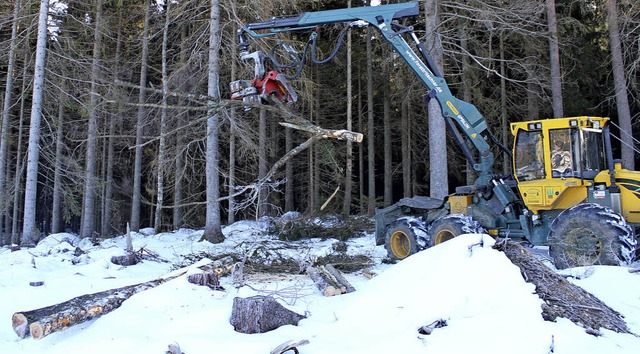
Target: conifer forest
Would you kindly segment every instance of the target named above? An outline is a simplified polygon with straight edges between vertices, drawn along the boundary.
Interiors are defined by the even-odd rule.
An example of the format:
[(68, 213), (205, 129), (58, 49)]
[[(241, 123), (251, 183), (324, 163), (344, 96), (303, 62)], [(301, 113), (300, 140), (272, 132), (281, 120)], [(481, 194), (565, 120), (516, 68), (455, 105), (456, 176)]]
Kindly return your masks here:
[[(250, 50), (268, 53), (285, 63), (291, 58), (284, 50), (288, 45), (305, 64), (283, 70), (298, 96), (294, 105), (245, 108), (241, 102), (230, 100), (230, 81), (254, 78), (254, 63), (240, 59), (237, 32), (243, 24), (313, 11), (372, 5), (369, 0), (0, 0), (0, 244), (32, 245), (43, 235), (67, 230), (83, 237), (106, 237), (150, 227), (162, 232), (184, 227), (204, 229), (204, 239), (222, 242), (221, 225), (293, 211), (309, 214), (367, 215), (404, 197), (423, 195), (441, 198), (473, 178), (462, 153), (449, 135), (437, 142), (432, 134), (445, 128), (430, 122), (426, 88), (387, 42), (371, 27), (338, 23), (252, 40)], [(610, 116), (622, 138), (613, 147), (629, 170), (638, 165), (629, 138), (640, 133), (640, 2), (636, 0), (420, 0), (421, 16), (401, 19), (403, 25), (413, 27), (457, 98), (474, 104), (485, 117), (492, 133), (506, 146), (513, 146), (509, 122), (567, 116)], [(288, 115), (321, 129), (354, 131), (364, 135), (363, 142), (311, 138), (314, 133), (281, 124)], [(495, 149), (499, 169), (507, 174), (512, 168), (509, 155)], [(304, 51), (313, 30), (317, 35), (317, 47)], [(382, 4), (406, 1), (382, 0)]]

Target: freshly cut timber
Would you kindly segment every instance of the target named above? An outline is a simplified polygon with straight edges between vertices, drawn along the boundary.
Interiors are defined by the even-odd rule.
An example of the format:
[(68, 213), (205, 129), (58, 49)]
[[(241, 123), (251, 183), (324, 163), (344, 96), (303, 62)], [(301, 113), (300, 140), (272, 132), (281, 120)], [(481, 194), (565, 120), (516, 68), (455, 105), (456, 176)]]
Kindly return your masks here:
[(78, 296), (61, 303), (34, 310), (17, 312), (12, 315), (12, 327), (17, 335), (21, 338), (29, 336), (35, 339), (40, 339), (52, 333), (58, 332), (108, 313), (120, 307), (123, 302), (138, 293), (155, 287), (185, 274), (189, 268), (210, 269), (211, 260), (203, 259), (194, 265), (176, 270), (162, 278), (141, 283), (95, 293)]
[(336, 268), (329, 264), (328, 265), (308, 268), (307, 272), (310, 277), (324, 296), (334, 296), (355, 291), (355, 289)]
[(35, 339), (40, 339), (52, 333), (64, 330), (72, 326), (85, 322), (112, 311), (120, 307), (123, 302), (135, 294), (162, 284), (167, 279), (157, 279), (151, 281), (96, 293), (83, 295), (58, 304), (34, 310), (14, 313), (12, 317), (12, 326), (15, 332), (19, 337), (24, 338), (30, 335)]

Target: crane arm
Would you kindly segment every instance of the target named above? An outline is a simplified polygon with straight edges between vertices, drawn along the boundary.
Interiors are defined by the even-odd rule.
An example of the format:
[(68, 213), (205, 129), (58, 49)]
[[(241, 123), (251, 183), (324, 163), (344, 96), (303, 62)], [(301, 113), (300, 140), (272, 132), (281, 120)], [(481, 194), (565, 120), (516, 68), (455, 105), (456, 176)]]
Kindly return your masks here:
[[(291, 17), (276, 17), (267, 21), (246, 24), (238, 32), (241, 55), (248, 57), (249, 38), (260, 38), (294, 30), (312, 29), (319, 25), (335, 23), (362, 21), (378, 29), (385, 39), (404, 60), (428, 90), (427, 98), (436, 99), (442, 109), (443, 115), (457, 140), (460, 140), (461, 131), (478, 152), (478, 162), (467, 149), (463, 141), (458, 141), (467, 158), (479, 175), (479, 183), (488, 184), (493, 174), (494, 156), (486, 139), (482, 134), (487, 132), (486, 120), (474, 105), (454, 97), (442, 75), (434, 64), (426, 49), (411, 28), (400, 25), (396, 20), (408, 17), (414, 17), (420, 15), (420, 7), (418, 1), (409, 3), (393, 4), (369, 7), (361, 7), (311, 12), (307, 12)], [(416, 44), (420, 57), (403, 37), (408, 34)]]

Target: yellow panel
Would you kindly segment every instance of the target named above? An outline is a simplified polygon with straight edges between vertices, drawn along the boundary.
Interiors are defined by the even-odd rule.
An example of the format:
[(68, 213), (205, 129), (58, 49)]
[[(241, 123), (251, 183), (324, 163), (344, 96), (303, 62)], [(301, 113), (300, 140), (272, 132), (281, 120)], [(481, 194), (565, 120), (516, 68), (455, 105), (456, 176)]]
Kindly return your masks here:
[(467, 208), (472, 202), (472, 195), (462, 195), (460, 196), (452, 196), (448, 199), (450, 206), (450, 210), (451, 214), (462, 214), (467, 215)]

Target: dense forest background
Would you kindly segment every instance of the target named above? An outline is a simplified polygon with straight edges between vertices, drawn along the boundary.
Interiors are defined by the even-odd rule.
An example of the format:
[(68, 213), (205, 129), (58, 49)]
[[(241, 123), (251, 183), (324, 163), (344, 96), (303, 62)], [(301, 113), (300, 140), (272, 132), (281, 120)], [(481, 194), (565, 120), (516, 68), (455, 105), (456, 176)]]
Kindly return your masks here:
[[(305, 213), (371, 214), (375, 208), (391, 204), (406, 195), (447, 195), (446, 187), (435, 191), (431, 180), (442, 166), (430, 163), (429, 130), (425, 88), (380, 35), (365, 27), (352, 26), (338, 55), (322, 66), (309, 63), (292, 83), (300, 99), (291, 109), (298, 115), (326, 129), (348, 129), (363, 133), (366, 141), (358, 143), (322, 139), (290, 159), (271, 176), (269, 170), (284, 154), (308, 140), (310, 134), (280, 126), (282, 112), (257, 108), (246, 112), (241, 106), (229, 104), (229, 81), (253, 78), (253, 64), (240, 61), (235, 33), (242, 24), (302, 12), (368, 5), (368, 1), (288, 0), (170, 0), (0, 0), (0, 87), (3, 111), (0, 140), (0, 226), (2, 243), (34, 243), (41, 234), (69, 230), (85, 236), (107, 236), (146, 227), (162, 230), (205, 227), (205, 236), (219, 241), (221, 224), (294, 210)], [(421, 2), (425, 16), (401, 20), (425, 41), (456, 97), (475, 104), (487, 120), (491, 131), (508, 146), (511, 142), (508, 122), (563, 116), (592, 115), (609, 117), (627, 133), (640, 130), (640, 3), (636, 0), (486, 0), (446, 1)], [(447, 137), (444, 176), (449, 187), (471, 182), (473, 177), (452, 139)], [(318, 34), (318, 58), (325, 58), (333, 50), (346, 23), (322, 26)], [(283, 33), (278, 38), (301, 52), (311, 31)], [(270, 51), (276, 42), (272, 38), (252, 42), (252, 50)], [(635, 163), (624, 144), (616, 144), (628, 169)], [(509, 172), (510, 164), (497, 149), (499, 170)]]

